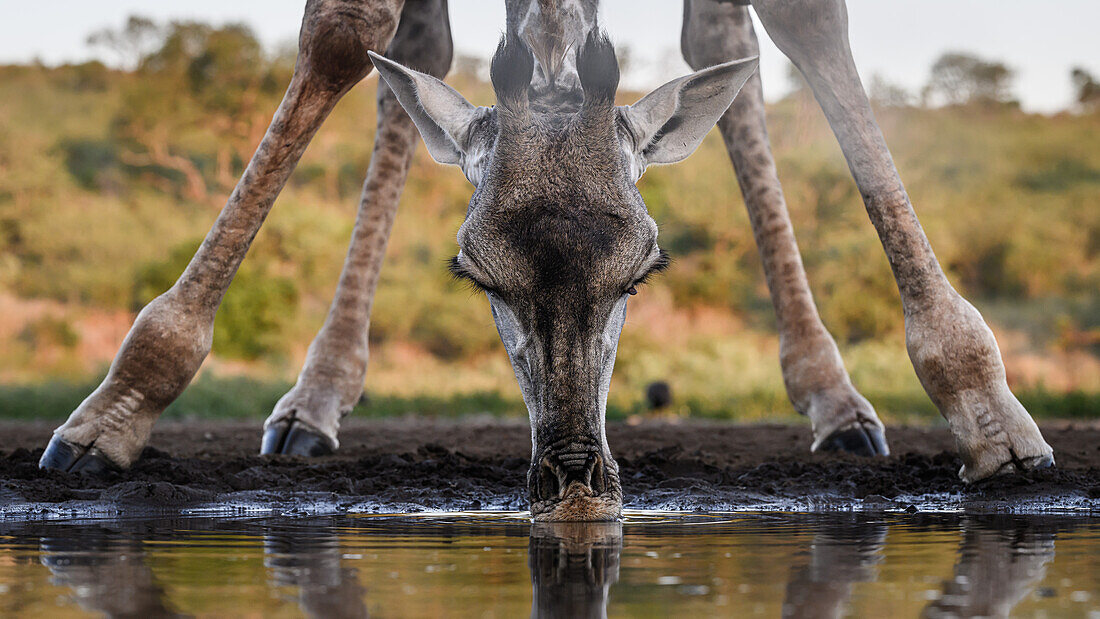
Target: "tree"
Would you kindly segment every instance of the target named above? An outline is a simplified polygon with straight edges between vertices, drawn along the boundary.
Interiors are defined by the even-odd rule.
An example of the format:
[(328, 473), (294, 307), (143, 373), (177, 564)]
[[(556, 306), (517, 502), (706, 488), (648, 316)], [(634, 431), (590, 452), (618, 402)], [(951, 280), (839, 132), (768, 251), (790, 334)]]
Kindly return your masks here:
[(86, 40), (89, 46), (106, 48), (118, 56), (121, 66), (126, 69), (134, 69), (141, 61), (156, 45), (161, 36), (160, 28), (154, 21), (146, 17), (134, 15), (129, 17), (125, 25), (117, 30), (106, 28), (91, 33)]
[(1071, 72), (1071, 77), (1076, 93), (1076, 101), (1084, 111), (1089, 111), (1100, 109), (1100, 83), (1088, 71), (1081, 67), (1074, 67)]
[(909, 92), (899, 85), (889, 81), (880, 75), (876, 74), (872, 76), (869, 87), (869, 98), (876, 104), (885, 107), (906, 107), (910, 105), (912, 101), (912, 97)]
[(234, 24), (217, 27), (197, 22), (173, 22), (163, 26), (141, 17), (131, 17), (120, 30), (102, 30), (89, 38), (135, 54), (133, 77), (123, 89), (121, 107), (113, 122), (111, 138), (119, 147), (119, 161), (148, 174), (162, 185), (181, 184), (184, 196), (199, 201), (208, 200), (210, 180), (225, 189), (233, 186), (240, 168), (246, 164), (268, 123), (273, 103), (287, 83), (291, 69), (283, 58), (270, 59), (248, 27)]
[(926, 104), (939, 102), (945, 105), (975, 105), (988, 106), (1014, 103), (1010, 91), (1010, 86), (1013, 75), (1013, 71), (1001, 62), (987, 61), (967, 53), (950, 52), (942, 55), (932, 66), (930, 79), (922, 94)]

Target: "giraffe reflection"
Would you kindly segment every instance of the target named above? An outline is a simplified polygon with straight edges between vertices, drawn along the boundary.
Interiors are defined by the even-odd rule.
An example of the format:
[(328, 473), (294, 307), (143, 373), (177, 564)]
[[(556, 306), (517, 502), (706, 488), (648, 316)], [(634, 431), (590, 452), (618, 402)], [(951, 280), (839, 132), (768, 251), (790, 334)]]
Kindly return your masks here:
[(825, 618), (841, 616), (850, 599), (854, 583), (877, 580), (875, 567), (881, 560), (888, 528), (887, 523), (880, 521), (868, 522), (866, 517), (858, 513), (827, 520), (815, 534), (807, 552), (800, 554), (808, 557), (805, 561), (792, 567), (783, 608), (783, 617)]
[(1057, 525), (1043, 520), (1006, 517), (991, 518), (966, 518), (962, 524), (963, 536), (952, 578), (944, 582), (942, 594), (923, 611), (923, 617), (952, 617), (963, 616), (1008, 617), (1013, 608), (1028, 596), (1045, 575), (1047, 564), (1054, 560)]
[[(129, 531), (121, 533), (102, 527), (88, 526), (66, 531), (69, 535), (40, 538), (41, 563), (51, 571), (53, 584), (69, 588), (73, 601), (85, 610), (111, 617), (181, 617), (187, 615), (176, 612), (166, 600), (165, 589), (149, 567), (146, 542), (155, 539), (148, 531)], [(317, 519), (304, 527), (272, 528), (264, 532), (263, 543), (264, 565), (268, 572), (268, 586), (272, 589), (292, 587), (297, 589), (297, 603), (307, 617), (367, 617), (366, 592), (358, 577), (358, 570), (344, 565), (339, 538), (333, 531), (332, 519)], [(169, 535), (172, 541), (187, 541), (189, 535)]]
[(184, 616), (171, 610), (165, 601), (164, 590), (145, 561), (146, 551), (140, 536), (126, 536), (121, 538), (106, 529), (89, 527), (78, 536), (42, 537), (39, 544), (42, 564), (51, 571), (53, 584), (70, 588), (73, 601), (86, 611), (112, 617), (177, 617)]
[(611, 585), (618, 581), (620, 560), (622, 549), (622, 524), (617, 522), (575, 522), (571, 523), (536, 523), (531, 529), (528, 564), (530, 569), (533, 594), (531, 617), (606, 617), (608, 597)]
[[(942, 590), (923, 608), (923, 616), (1008, 616), (1043, 580), (1055, 555), (1055, 537), (1076, 531), (1082, 521), (1056, 517), (956, 516), (901, 517), (852, 514), (800, 516), (798, 529), (772, 529), (757, 519), (709, 527), (675, 525), (637, 526), (615, 522), (539, 523), (526, 527), (460, 523), (391, 523), (379, 518), (351, 522), (345, 517), (260, 522), (258, 527), (236, 521), (163, 521), (61, 526), (45, 523), (0, 524), (0, 538), (35, 540), (40, 564), (49, 569), (52, 584), (69, 588), (68, 599), (86, 611), (112, 617), (161, 617), (238, 607), (245, 599), (270, 611), (283, 606), (271, 598), (281, 595), (308, 617), (367, 617), (367, 584), (403, 566), (400, 582), (442, 596), (464, 589), (470, 600), (481, 600), (488, 587), (509, 587), (511, 599), (524, 608), (522, 564), (507, 558), (526, 534), (532, 617), (606, 617), (613, 588), (623, 613), (656, 566), (664, 574), (694, 573), (695, 584), (714, 586), (713, 595), (727, 595), (744, 583), (774, 603), (774, 577), (787, 574), (781, 615), (793, 617), (836, 617), (867, 610), (868, 594), (879, 589), (858, 583), (895, 582), (899, 566), (921, 572), (923, 581), (943, 579)], [(959, 533), (954, 569), (936, 572), (923, 560), (945, 551), (944, 532)], [(639, 552), (652, 543), (684, 544), (684, 558), (662, 558), (659, 565), (639, 560)], [(377, 587), (370, 596), (385, 608), (440, 609), (439, 604), (420, 605), (405, 592), (395, 596)], [(445, 553), (429, 561), (454, 563), (459, 571), (434, 573), (418, 581), (428, 551)], [(224, 601), (189, 595), (196, 583), (208, 588), (215, 582), (227, 593)], [(263, 574), (257, 562), (239, 562), (236, 573), (223, 559), (257, 558), (262, 551)], [(1070, 561), (1082, 548), (1070, 538), (1063, 549)], [(775, 562), (762, 571), (737, 568), (753, 561)], [(749, 605), (764, 598), (731, 597), (731, 602)], [(482, 551), (482, 538), (490, 549), (507, 551), (491, 558)], [(496, 572), (490, 585), (483, 570), (491, 565)], [(627, 586), (617, 585), (625, 560)], [(469, 540), (481, 560), (465, 554)], [(790, 552), (791, 533), (803, 545)], [(367, 545), (384, 551), (360, 554)], [(926, 546), (914, 556), (914, 541)], [(814, 533), (806, 539), (797, 534), (808, 529)], [(220, 536), (230, 533), (228, 547)]]
[(272, 587), (285, 586), (297, 587), (299, 604), (303, 613), (311, 617), (333, 617), (364, 618), (368, 616), (365, 600), (366, 592), (358, 577), (358, 570), (342, 564), (343, 553), (338, 536), (332, 532), (334, 523), (329, 518), (311, 522), (309, 528), (274, 529), (264, 535), (264, 565), (269, 571), (269, 582)]

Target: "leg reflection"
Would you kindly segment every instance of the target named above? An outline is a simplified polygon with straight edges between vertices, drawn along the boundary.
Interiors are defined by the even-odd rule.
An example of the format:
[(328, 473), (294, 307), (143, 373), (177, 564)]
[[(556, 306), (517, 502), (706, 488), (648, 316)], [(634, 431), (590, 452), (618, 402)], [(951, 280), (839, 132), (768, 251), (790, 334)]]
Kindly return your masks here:
[(272, 585), (297, 587), (299, 591), (299, 604), (305, 614), (312, 617), (337, 617), (360, 618), (368, 616), (365, 600), (365, 589), (359, 581), (356, 568), (341, 566), (342, 553), (338, 536), (319, 527), (315, 530), (305, 530), (297, 529), (265, 533), (265, 565), (270, 571)]
[(1046, 566), (1054, 557), (1055, 527), (1024, 518), (997, 519), (992, 523), (968, 518), (962, 522), (964, 534), (952, 580), (945, 582), (941, 597), (928, 605), (922, 614), (926, 617), (952, 617), (961, 616), (1008, 617), (1010, 612), (1045, 576)]
[(880, 521), (868, 522), (865, 516), (852, 514), (823, 522), (810, 545), (808, 562), (792, 568), (792, 575), (788, 582), (783, 609), (783, 617), (815, 618), (840, 617), (850, 599), (853, 583), (872, 581), (876, 576), (874, 566), (880, 561), (888, 526)]
[(529, 544), (529, 564), (533, 588), (532, 617), (604, 618), (608, 615), (606, 610), (610, 586), (618, 580), (620, 557), (622, 550), (622, 524), (615, 522), (568, 522), (564, 523), (538, 523), (532, 526)]
[(167, 608), (164, 598), (164, 592), (145, 561), (145, 552), (140, 540), (135, 538), (118, 538), (101, 529), (87, 529), (76, 535), (61, 538), (45, 537), (40, 539), (41, 562), (52, 572), (54, 584), (70, 588), (75, 602), (83, 609), (111, 617), (174, 617), (181, 616)]

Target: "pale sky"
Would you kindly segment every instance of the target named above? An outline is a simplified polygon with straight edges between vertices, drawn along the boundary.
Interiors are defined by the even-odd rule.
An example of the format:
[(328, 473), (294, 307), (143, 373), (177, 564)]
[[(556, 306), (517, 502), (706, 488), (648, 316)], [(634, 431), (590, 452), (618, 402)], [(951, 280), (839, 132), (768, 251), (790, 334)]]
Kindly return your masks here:
[[(1028, 111), (1052, 111), (1066, 107), (1073, 95), (1068, 71), (1075, 65), (1100, 75), (1100, 0), (848, 0), (852, 47), (865, 84), (877, 73), (915, 93), (926, 82), (930, 65), (944, 50), (963, 51), (1006, 62), (1016, 73), (1013, 90)], [(0, 63), (27, 62), (37, 58), (49, 64), (86, 60), (98, 53), (85, 45), (86, 34), (99, 28), (120, 26), (129, 14), (141, 14), (158, 20), (191, 19), (217, 23), (246, 21), (269, 47), (295, 40), (305, 0), (55, 0), (36, 2), (0, 0)], [(616, 43), (633, 49), (635, 64), (649, 69), (637, 72), (632, 87), (655, 86), (657, 81), (687, 71), (678, 53), (682, 3), (668, 0), (603, 0), (601, 23)], [(503, 0), (450, 0), (456, 50), (489, 59), (505, 22)], [(766, 95), (772, 100), (787, 91), (786, 60), (768, 41), (758, 23), (763, 48), (761, 69)]]

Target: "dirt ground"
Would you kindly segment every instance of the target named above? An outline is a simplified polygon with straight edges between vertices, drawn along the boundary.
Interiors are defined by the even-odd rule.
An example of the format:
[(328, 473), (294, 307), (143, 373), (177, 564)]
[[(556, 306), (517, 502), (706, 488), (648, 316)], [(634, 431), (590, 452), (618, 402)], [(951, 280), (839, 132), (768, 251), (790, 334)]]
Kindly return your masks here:
[[(225, 506), (237, 508), (318, 509), (381, 511), (523, 509), (530, 445), (529, 427), (521, 421), (489, 419), (450, 421), (408, 418), (345, 423), (339, 454), (314, 460), (257, 456), (260, 434), (259, 422), (181, 422), (160, 424), (139, 462), (130, 471), (99, 479), (37, 469), (37, 462), (53, 424), (0, 422), (0, 516), (79, 514), (88, 506), (121, 510), (170, 510), (190, 506)], [(969, 487), (957, 480), (958, 462), (947, 428), (892, 427), (887, 434), (894, 455), (875, 459), (809, 452), (810, 435), (808, 426), (735, 424), (695, 421), (676, 423), (647, 421), (637, 425), (608, 424), (608, 439), (620, 469), (627, 508), (721, 510), (744, 509), (826, 510), (865, 509), (1015, 511), (1065, 510), (1100, 512), (1100, 422), (1050, 423), (1041, 428), (1056, 454), (1057, 468), (999, 478)]]

